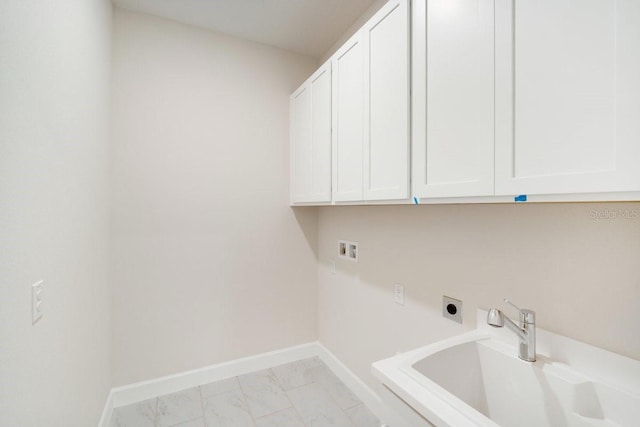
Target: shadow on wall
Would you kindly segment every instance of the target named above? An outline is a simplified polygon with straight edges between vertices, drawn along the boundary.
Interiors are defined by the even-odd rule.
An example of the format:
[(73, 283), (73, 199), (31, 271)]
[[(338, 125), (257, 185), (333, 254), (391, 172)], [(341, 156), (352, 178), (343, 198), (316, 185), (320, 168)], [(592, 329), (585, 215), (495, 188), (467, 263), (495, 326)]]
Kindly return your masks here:
[(318, 259), (318, 210), (314, 207), (291, 207), (297, 222), (304, 235), (306, 240), (313, 252), (317, 261)]

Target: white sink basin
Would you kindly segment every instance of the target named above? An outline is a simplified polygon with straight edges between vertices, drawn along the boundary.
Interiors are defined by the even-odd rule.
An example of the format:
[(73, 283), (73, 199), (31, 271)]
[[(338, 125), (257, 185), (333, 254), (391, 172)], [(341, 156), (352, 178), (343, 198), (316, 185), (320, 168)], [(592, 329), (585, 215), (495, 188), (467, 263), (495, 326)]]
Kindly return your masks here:
[(512, 426), (525, 427), (640, 426), (640, 362), (609, 352), (539, 329), (537, 330), (538, 360), (532, 363), (518, 359), (517, 337), (508, 330), (486, 327), (486, 312), (479, 310), (477, 330), (372, 364), (373, 372), (388, 388), (436, 426)]

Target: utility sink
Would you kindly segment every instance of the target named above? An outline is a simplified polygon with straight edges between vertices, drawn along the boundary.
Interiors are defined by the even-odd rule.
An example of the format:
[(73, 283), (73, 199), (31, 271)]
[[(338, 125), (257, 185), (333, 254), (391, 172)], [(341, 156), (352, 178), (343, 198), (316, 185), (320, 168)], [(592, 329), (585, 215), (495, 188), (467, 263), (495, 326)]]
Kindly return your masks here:
[(478, 329), (455, 337), (374, 363), (372, 372), (383, 384), (420, 414), (436, 426), (487, 426), (548, 427), (640, 426), (640, 362), (537, 328), (538, 360), (534, 363), (518, 359), (517, 337), (508, 331), (493, 329), (486, 325), (486, 311), (479, 310), (478, 315)]

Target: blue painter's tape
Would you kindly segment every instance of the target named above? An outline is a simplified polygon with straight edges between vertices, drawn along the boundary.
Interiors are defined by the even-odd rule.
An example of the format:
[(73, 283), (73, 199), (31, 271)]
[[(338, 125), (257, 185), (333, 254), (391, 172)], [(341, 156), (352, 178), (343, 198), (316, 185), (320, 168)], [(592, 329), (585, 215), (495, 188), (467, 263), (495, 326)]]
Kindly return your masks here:
[(416, 205), (420, 204), (419, 198), (417, 196), (413, 196), (413, 201), (415, 205), (416, 203)]
[(526, 202), (527, 200), (527, 195), (518, 195), (514, 197), (514, 202)]

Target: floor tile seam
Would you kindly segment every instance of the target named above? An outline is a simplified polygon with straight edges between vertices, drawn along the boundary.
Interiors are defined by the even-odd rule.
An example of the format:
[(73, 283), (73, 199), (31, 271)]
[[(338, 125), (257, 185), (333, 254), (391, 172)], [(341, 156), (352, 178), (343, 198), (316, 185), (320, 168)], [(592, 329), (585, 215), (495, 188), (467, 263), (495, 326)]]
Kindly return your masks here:
[[(249, 411), (254, 420), (268, 416), (276, 414), (276, 413), (290, 409), (296, 409), (288, 395), (288, 391), (283, 389), (282, 390), (289, 403), (288, 407), (278, 409), (274, 411), (264, 414), (265, 415), (255, 416), (251, 411), (249, 407)], [(244, 394), (243, 392), (243, 397), (245, 397)]]
[(281, 365), (277, 365), (270, 368), (269, 368), (273, 373), (276, 380), (280, 386), (282, 390), (286, 393), (288, 391), (284, 386), (280, 380), (280, 379), (273, 369), (273, 368), (281, 366), (290, 365), (291, 365), (297, 362), (301, 362), (301, 360), (297, 360)]
[[(313, 357), (303, 358), (305, 359), (300, 359), (300, 362), (306, 367), (304, 368), (310, 369), (320, 366), (325, 363), (318, 357), (320, 356), (311, 356)], [(317, 358), (320, 363), (321, 364), (319, 364), (314, 361), (314, 363), (310, 366), (306, 363), (303, 361), (307, 360), (314, 359)]]
[(294, 411), (298, 417), (302, 422), (302, 423), (305, 427), (309, 427), (307, 424), (305, 419), (301, 414), (297, 407), (294, 405), (289, 396), (288, 391), (285, 391), (285, 395), (291, 405), (291, 407)]
[(204, 406), (204, 401), (201, 386), (198, 386), (199, 396), (200, 394), (200, 401), (202, 413), (202, 417), (205, 425), (206, 425), (206, 420), (204, 420), (205, 415)]
[[(321, 389), (325, 391), (331, 401), (333, 401), (338, 409), (345, 417), (350, 423), (352, 425), (349, 427), (357, 427), (349, 415), (342, 408), (328, 392), (320, 383), (315, 382), (313, 383), (305, 385), (308, 386), (314, 384), (318, 384), (321, 388)], [(299, 416), (305, 426), (305, 427), (309, 427), (306, 422), (304, 416), (303, 418), (297, 409), (294, 405), (292, 406), (296, 412)], [(300, 386), (302, 387), (298, 387), (298, 389), (303, 387), (305, 386)], [(287, 397), (289, 398), (288, 394)]]
[(199, 416), (191, 419), (181, 421), (175, 424), (168, 426), (166, 427), (175, 427), (185, 423), (197, 420), (202, 418), (204, 421), (204, 414), (203, 416)]
[[(354, 405), (343, 408), (344, 411), (350, 410), (356, 407), (361, 405), (366, 407), (366, 404), (364, 402), (360, 401), (359, 403), (354, 404)], [(367, 409), (369, 409), (368, 406)]]
[(154, 398), (155, 402), (153, 414), (153, 423), (155, 427), (158, 427), (158, 418), (159, 396), (157, 396)]
[[(348, 408), (343, 408), (341, 404), (332, 395), (329, 391), (327, 387), (324, 386), (321, 382), (317, 382), (320, 386), (327, 394), (329, 397), (336, 405), (349, 421), (351, 422), (352, 426), (356, 425), (346, 411), (346, 409), (352, 408), (364, 402), (359, 401), (357, 404), (352, 406)], [(325, 364), (330, 372), (334, 374), (343, 385), (352, 393), (354, 392), (348, 387), (342, 381), (329, 366)]]
[(345, 413), (347, 417), (352, 423), (353, 425), (357, 427), (355, 420), (352, 418), (348, 411), (355, 408), (359, 406), (363, 406), (364, 407), (368, 410), (370, 411), (368, 407), (362, 402), (358, 404), (350, 407), (343, 410)]
[[(201, 395), (203, 400), (213, 397), (221, 395), (227, 393), (239, 390), (242, 392), (240, 383), (239, 378), (239, 376), (232, 376), (234, 377), (225, 378), (215, 381), (203, 384), (199, 386), (198, 386), (201, 390)], [(202, 391), (202, 387), (205, 386), (219, 382), (224, 381), (230, 380), (231, 379), (235, 379), (238, 385), (238, 388), (229, 389), (227, 390), (217, 391), (205, 397), (204, 393)]]
[(240, 382), (238, 378), (238, 383), (240, 387), (240, 394), (246, 407), (248, 413), (251, 419), (251, 420), (253, 427), (257, 427), (257, 423), (255, 415), (252, 412), (247, 400), (247, 397), (242, 389), (242, 384), (241, 386)]
[(311, 371), (315, 368), (323, 365), (328, 368), (332, 372), (333, 372), (324, 362), (320, 361), (320, 365), (316, 365), (309, 367), (302, 363), (303, 360), (310, 359), (306, 358), (304, 359), (300, 359), (290, 363), (300, 362), (305, 369), (305, 373), (309, 373), (310, 381), (309, 383), (304, 384), (286, 389), (282, 386), (276, 374), (276, 378), (281, 386), (282, 389), (286, 392), (298, 389), (302, 387), (316, 383), (320, 384), (314, 377), (313, 373), (308, 372)]
[(183, 423), (195, 420), (199, 418), (204, 418), (204, 408), (202, 400), (202, 394), (199, 386), (189, 387), (174, 393), (165, 394), (156, 397), (156, 410), (154, 426), (159, 427), (163, 427), (158, 425), (159, 422), (158, 417), (158, 411), (159, 401), (161, 397), (169, 396), (177, 393), (181, 393), (194, 388), (198, 390), (198, 393), (200, 397), (200, 401), (201, 415), (192, 419), (184, 420), (166, 427), (174, 427), (182, 423)]
[[(256, 418), (248, 403), (248, 398), (242, 385), (242, 383), (239, 378), (239, 376), (236, 376), (241, 396), (246, 406), (247, 411), (250, 417), (253, 425), (255, 427), (257, 426)], [(255, 371), (253, 372), (257, 372), (259, 371)], [(269, 370), (271, 369), (270, 367)]]
[(286, 392), (284, 393), (288, 393), (289, 391), (293, 391), (301, 388), (307, 386), (314, 384), (318, 384), (318, 382), (316, 381), (311, 381), (311, 382), (294, 387), (293, 387), (287, 390), (286, 389), (282, 389)]
[(325, 386), (321, 383), (320, 384), (341, 409), (346, 412), (347, 409), (350, 409), (361, 404), (365, 403), (355, 394), (351, 388), (347, 386), (337, 374), (327, 365), (327, 367), (329, 370), (348, 391), (357, 399), (357, 403), (353, 405), (343, 408), (340, 404), (329, 392)]
[(308, 427), (303, 418), (297, 409), (294, 405), (289, 406), (291, 407), (284, 408), (259, 417), (256, 417), (256, 424), (255, 424), (257, 427), (257, 420), (263, 418), (267, 417), (289, 410), (293, 410), (298, 417), (299, 419), (305, 427)]
[[(326, 393), (331, 401), (333, 401), (339, 409), (351, 423), (351, 424), (355, 426), (355, 424), (351, 418), (345, 410), (350, 409), (360, 404), (364, 404), (358, 397), (359, 402), (347, 408), (343, 408), (337, 400), (332, 395), (327, 388), (320, 382), (315, 380), (310, 383), (295, 387), (285, 391), (276, 375), (276, 379), (283, 389), (289, 400), (291, 404), (292, 403), (290, 398), (289, 397), (288, 392), (294, 390), (307, 386), (314, 384), (318, 384)], [(309, 368), (308, 369), (304, 363), (301, 364), (307, 369), (311, 370), (318, 366), (325, 366), (340, 382), (342, 384), (352, 393), (354, 392), (345, 385), (342, 381), (337, 375), (327, 364), (320, 360), (321, 363), (319, 365)], [(296, 407), (293, 404), (291, 405), (299, 416), (300, 415)], [(307, 425), (306, 424), (302, 416), (303, 424)], [(299, 362), (302, 362), (300, 358)]]
[[(303, 425), (307, 426), (305, 419), (300, 413), (293, 403), (289, 395), (289, 391), (293, 390), (295, 388), (293, 388), (289, 390), (285, 390), (280, 383), (280, 381), (277, 376), (276, 377), (274, 372), (274, 375), (283, 390), (286, 397), (289, 402), (290, 406), (291, 407), (302, 422)], [(303, 366), (305, 365), (301, 362), (302, 359), (290, 363), (300, 362)], [(299, 386), (301, 387), (296, 387), (299, 388), (304, 386)], [(290, 408), (285, 408), (288, 409)]]
[[(311, 382), (291, 389), (284, 392), (287, 394), (287, 398), (291, 401), (288, 394), (288, 391), (296, 390), (306, 386), (310, 386), (314, 384), (318, 384), (321, 389), (325, 391), (330, 400), (335, 403), (337, 407), (351, 424), (353, 427), (357, 427), (352, 419), (345, 410), (333, 396), (329, 392), (327, 388), (320, 382), (314, 380)], [(327, 364), (320, 360), (320, 364), (311, 367), (307, 367), (303, 362), (303, 366), (307, 369), (311, 370), (319, 366), (324, 366), (339, 379), (341, 383), (344, 384), (335, 373)], [(292, 403), (292, 407), (296, 413), (302, 421), (304, 425), (308, 427), (304, 417), (300, 413), (296, 407)], [(351, 407), (354, 407), (364, 402), (360, 402), (355, 405)]]

